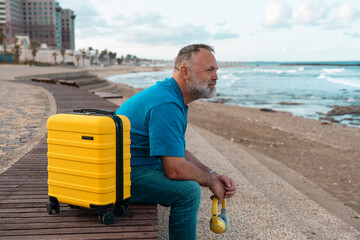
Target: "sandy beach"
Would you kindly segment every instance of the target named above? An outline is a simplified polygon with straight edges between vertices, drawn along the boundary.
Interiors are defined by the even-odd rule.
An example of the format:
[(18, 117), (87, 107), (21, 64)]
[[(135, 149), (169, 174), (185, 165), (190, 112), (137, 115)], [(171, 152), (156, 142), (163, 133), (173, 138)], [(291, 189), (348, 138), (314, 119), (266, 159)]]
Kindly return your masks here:
[[(360, 155), (360, 129), (338, 124), (325, 124), (318, 121), (294, 116), (286, 112), (269, 112), (254, 108), (240, 107), (202, 101), (195, 101), (189, 105), (188, 121), (190, 125), (203, 129), (227, 140), (229, 144), (239, 145), (254, 156), (260, 163), (307, 197), (338, 217), (360, 229), (359, 215), (360, 211), (360, 177), (359, 172), (360, 164), (358, 160)], [(126, 99), (111, 100), (119, 105), (129, 97), (141, 90), (117, 83), (118, 90)], [(238, 182), (238, 188), (241, 189), (242, 182)], [(262, 179), (261, 174), (254, 178)], [(238, 156), (238, 160), (241, 161), (242, 156)], [(320, 239), (319, 235), (313, 239)], [(223, 164), (219, 161), (216, 165)], [(160, 212), (168, 210), (160, 209)], [(238, 195), (242, 194), (239, 190)], [(205, 211), (205, 215), (209, 213)]]
[[(267, 112), (254, 108), (240, 107), (202, 101), (199, 100), (190, 104), (188, 117), (189, 123), (207, 130), (248, 148), (249, 150), (263, 154), (283, 164), (304, 176), (345, 204), (360, 213), (360, 177), (359, 173), (360, 165), (360, 128), (346, 126), (339, 124), (325, 124), (318, 121), (294, 116), (286, 112)], [(140, 90), (122, 84), (118, 84), (119, 93), (126, 97), (130, 97)]]
[[(283, 112), (269, 112), (258, 109), (225, 105), (200, 101), (191, 103), (188, 117), (190, 129), (194, 129), (197, 134), (205, 130), (204, 134), (210, 136), (207, 141), (211, 142), (211, 139), (223, 139), (224, 149), (228, 146), (239, 147), (256, 158), (261, 165), (323, 208), (351, 225), (356, 229), (360, 231), (360, 176), (359, 172), (360, 166), (360, 128), (350, 127), (338, 124), (322, 124), (318, 121), (293, 116), (289, 113)], [(48, 72), (81, 71), (57, 68), (35, 68), (15, 66), (0, 66), (0, 80), (10, 80), (17, 76), (36, 74)], [(162, 70), (161, 69), (130, 67), (106, 68), (105, 69), (97, 68), (83, 69), (95, 74), (102, 78), (113, 75), (132, 72)], [(123, 99), (113, 99), (112, 101), (119, 105), (128, 98), (140, 90), (121, 84), (116, 84), (117, 93), (122, 95)], [(242, 182), (237, 182), (239, 201), (243, 197)], [(217, 162), (220, 173), (223, 168), (227, 163)], [(239, 155), (237, 160), (242, 161), (243, 156)], [(226, 237), (222, 239), (234, 239)], [(238, 163), (232, 162), (233, 166)], [(259, 180), (263, 177), (258, 175)]]

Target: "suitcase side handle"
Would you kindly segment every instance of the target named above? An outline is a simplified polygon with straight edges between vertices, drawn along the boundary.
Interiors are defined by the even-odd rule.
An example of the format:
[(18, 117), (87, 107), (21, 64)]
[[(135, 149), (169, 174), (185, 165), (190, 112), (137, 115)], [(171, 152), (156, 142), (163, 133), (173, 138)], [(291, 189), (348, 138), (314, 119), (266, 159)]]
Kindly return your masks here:
[(111, 111), (102, 109), (77, 109), (72, 111), (76, 113), (91, 114), (95, 114), (108, 115), (112, 116), (116, 115), (115, 111)]

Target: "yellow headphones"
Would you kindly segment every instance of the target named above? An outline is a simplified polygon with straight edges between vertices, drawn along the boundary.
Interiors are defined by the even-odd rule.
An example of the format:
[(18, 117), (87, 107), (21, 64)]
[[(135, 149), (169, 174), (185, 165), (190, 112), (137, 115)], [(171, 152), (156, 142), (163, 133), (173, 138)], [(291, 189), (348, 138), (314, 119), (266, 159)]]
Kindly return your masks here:
[(214, 197), (212, 203), (212, 216), (210, 220), (210, 228), (214, 233), (219, 234), (223, 233), (227, 231), (230, 225), (230, 223), (226, 213), (225, 199), (223, 200), (222, 205), (221, 214), (217, 215), (218, 202), (218, 198)]

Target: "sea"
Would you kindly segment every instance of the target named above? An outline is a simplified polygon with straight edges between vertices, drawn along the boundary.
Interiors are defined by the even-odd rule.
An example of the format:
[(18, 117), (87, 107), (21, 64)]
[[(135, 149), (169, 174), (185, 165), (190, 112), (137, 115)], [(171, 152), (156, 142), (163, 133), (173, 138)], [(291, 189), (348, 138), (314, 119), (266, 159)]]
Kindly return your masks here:
[[(277, 111), (286, 111), (298, 116), (324, 121), (324, 115), (330, 111), (334, 105), (343, 106), (360, 105), (360, 62), (351, 61), (353, 62), (309, 62), (299, 63), (277, 62), (244, 62), (235, 66), (229, 64), (225, 67), (220, 67), (218, 71), (218, 79), (216, 87), (218, 96), (204, 101), (223, 102), (230, 105), (259, 108), (268, 110), (271, 109)], [(172, 70), (157, 72), (143, 72), (119, 75), (108, 77), (108, 80), (119, 83), (123, 83), (136, 88), (146, 88), (165, 78), (171, 77)], [(340, 116), (331, 116), (339, 123), (355, 127), (360, 127), (360, 116), (349, 114)]]

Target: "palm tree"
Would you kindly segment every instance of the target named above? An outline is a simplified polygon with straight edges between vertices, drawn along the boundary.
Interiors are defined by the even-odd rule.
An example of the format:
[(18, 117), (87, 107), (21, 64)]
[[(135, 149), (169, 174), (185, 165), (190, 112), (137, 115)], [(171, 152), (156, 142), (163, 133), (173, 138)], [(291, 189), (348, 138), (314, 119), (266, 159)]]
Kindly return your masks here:
[(85, 66), (86, 51), (84, 47), (83, 49), (80, 49), (82, 60), (83, 58), (83, 65)]
[(6, 62), (7, 62), (6, 55), (7, 55), (6, 50), (6, 44), (7, 38), (5, 34), (3, 33), (3, 29), (0, 29), (0, 45), (3, 44), (4, 53), (4, 57), (3, 61)]
[(13, 47), (13, 51), (15, 56), (15, 62), (18, 63), (19, 63), (21, 51), (21, 46), (17, 44)]
[(99, 56), (99, 51), (97, 48), (95, 51), (96, 56), (97, 64), (99, 64), (99, 59), (98, 54)]
[(14, 46), (12, 50), (15, 56), (15, 62), (18, 63), (19, 63), (21, 51), (21, 45), (17, 44), (18, 40), (19, 39), (15, 37), (14, 40), (15, 45)]
[(88, 52), (91, 53), (91, 51), (95, 50), (90, 46), (89, 48), (88, 46)]
[(55, 65), (56, 63), (56, 59), (58, 55), (58, 53), (57, 52), (53, 52), (52, 57), (53, 55), (54, 59)]
[(107, 49), (106, 49), (102, 51), (101, 52), (99, 58), (100, 62), (103, 63), (105, 55), (107, 55)]
[(91, 55), (90, 58), (90, 65), (93, 65), (93, 61), (95, 60), (95, 56)]
[(30, 49), (32, 50), (33, 62), (34, 64), (35, 60), (35, 57), (37, 53), (39, 45), (36, 41), (31, 41), (29, 46), (29, 50)]
[(62, 64), (64, 64), (64, 60), (66, 59), (64, 59), (66, 51), (63, 47), (60, 51), (60, 53), (62, 57), (63, 61), (62, 60)]
[(95, 56), (92, 56), (91, 52), (94, 50), (91, 46), (87, 48), (89, 49), (87, 50), (88, 52), (88, 56), (90, 56), (90, 65), (92, 65), (95, 58), (93, 57)]
[(76, 54), (75, 57), (75, 58), (77, 62), (78, 67), (79, 65), (80, 55)]
[(113, 60), (116, 58), (116, 53), (114, 53), (110, 51), (109, 54), (108, 52), (110, 62), (109, 65), (112, 65)]

